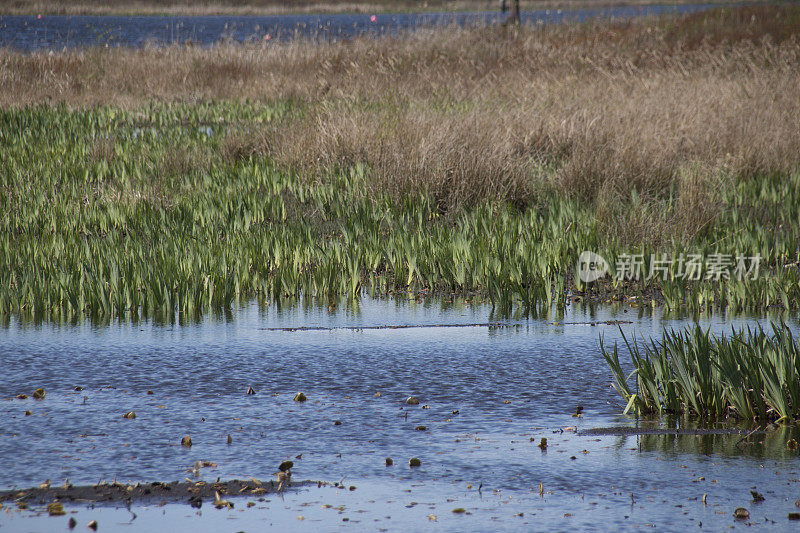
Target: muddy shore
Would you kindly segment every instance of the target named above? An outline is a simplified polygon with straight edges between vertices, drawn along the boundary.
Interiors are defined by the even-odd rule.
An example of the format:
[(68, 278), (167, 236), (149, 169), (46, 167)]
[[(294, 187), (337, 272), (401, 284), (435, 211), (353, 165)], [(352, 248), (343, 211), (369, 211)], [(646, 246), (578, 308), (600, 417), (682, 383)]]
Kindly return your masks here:
[[(55, 502), (78, 504), (83, 506), (100, 505), (110, 505), (129, 506), (133, 504), (152, 504), (185, 503), (198, 508), (205, 503), (213, 504), (218, 501), (238, 497), (262, 498), (266, 495), (278, 493), (295, 488), (314, 485), (321, 486), (325, 482), (305, 481), (292, 482), (283, 488), (278, 481), (262, 481), (251, 479), (247, 480), (180, 482), (176, 481), (128, 484), (117, 483), (90, 485), (61, 485), (57, 487), (43, 487), (0, 491), (0, 503), (12, 502), (23, 507), (30, 505), (45, 505)], [(229, 501), (230, 507), (234, 506), (235, 502)]]

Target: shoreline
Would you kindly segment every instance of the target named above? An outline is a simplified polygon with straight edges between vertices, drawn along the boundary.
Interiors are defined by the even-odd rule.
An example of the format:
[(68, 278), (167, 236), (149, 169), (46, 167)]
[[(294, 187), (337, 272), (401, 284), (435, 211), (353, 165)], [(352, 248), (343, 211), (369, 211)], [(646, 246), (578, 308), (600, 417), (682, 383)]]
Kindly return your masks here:
[[(312, 3), (289, 8), (282, 3), (268, 1), (260, 5), (227, 5), (215, 2), (199, 5), (178, 1), (166, 6), (164, 2), (141, 1), (132, 3), (108, 4), (89, 3), (74, 5), (54, 0), (49, 1), (0, 6), (0, 16), (262, 16), (368, 14), (395, 14), (451, 12), (500, 12), (500, 1), (474, 0), (464, 0), (449, 2), (400, 3), (384, 2), (337, 1)], [(647, 6), (712, 5), (721, 7), (743, 4), (734, 0), (713, 0), (709, 2), (698, 0), (677, 0), (672, 2), (661, 0), (601, 0), (580, 2), (573, 0), (544, 0), (532, 2), (522, 2), (521, 11), (532, 11), (554, 9), (575, 11), (608, 8)], [(763, 0), (746, 3), (751, 5), (771, 3)]]

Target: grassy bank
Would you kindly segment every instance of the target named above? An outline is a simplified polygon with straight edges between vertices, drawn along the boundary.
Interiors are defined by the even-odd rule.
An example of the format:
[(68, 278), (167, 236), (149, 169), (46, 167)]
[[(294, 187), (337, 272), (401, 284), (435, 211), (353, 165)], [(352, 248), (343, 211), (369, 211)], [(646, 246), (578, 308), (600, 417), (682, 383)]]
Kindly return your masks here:
[(734, 330), (730, 336), (715, 336), (697, 326), (689, 330), (665, 332), (660, 340), (624, 342), (634, 367), (635, 385), (631, 386), (620, 362), (617, 344), (607, 351), (601, 340), (601, 350), (615, 377), (615, 387), (628, 404), (625, 412), (632, 410), (639, 414), (688, 414), (696, 416), (718, 418), (733, 417), (755, 420), (776, 419), (787, 421), (800, 418), (800, 347), (786, 324), (773, 324), (771, 330), (758, 329)]
[[(800, 8), (780, 7), (725, 10), (679, 18), (520, 29), (491, 28), (418, 33), (400, 38), (358, 39), (342, 43), (303, 43), (69, 51), (47, 54), (0, 51), (0, 184), (2, 188), (0, 230), (0, 312), (127, 315), (203, 311), (255, 296), (271, 299), (300, 294), (322, 297), (419, 289), (481, 292), (503, 308), (565, 304), (576, 294), (601, 300), (635, 297), (677, 308), (755, 309), (800, 306), (798, 251), (800, 243), (800, 56), (797, 33)], [(630, 283), (607, 279), (588, 289), (574, 278), (575, 261), (583, 250), (599, 251), (613, 266), (621, 254), (698, 254), (760, 255), (762, 275), (754, 280), (684, 280), (675, 275)]]
[[(500, 0), (324, 0), (320, 1), (306, 0), (154, 0), (80, 0), (76, 1), (54, 0), (0, 0), (0, 14), (20, 14), (24, 15), (51, 14), (80, 15), (218, 15), (265, 15), (311, 13), (369, 13), (467, 11), (497, 11), (500, 7)], [(546, 9), (579, 9), (621, 5), (643, 5), (664, 3), (658, 0), (521, 0), (521, 8), (525, 10)], [(696, 0), (679, 0), (670, 3), (683, 3), (690, 4), (703, 3)], [(718, 4), (732, 3), (731, 0), (717, 0)]]

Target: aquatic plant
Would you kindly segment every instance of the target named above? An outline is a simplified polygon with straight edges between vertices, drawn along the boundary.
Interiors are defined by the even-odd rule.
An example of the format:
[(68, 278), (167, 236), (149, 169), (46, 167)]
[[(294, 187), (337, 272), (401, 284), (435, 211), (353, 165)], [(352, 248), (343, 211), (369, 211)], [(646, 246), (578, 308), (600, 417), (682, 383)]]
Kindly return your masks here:
[(614, 377), (613, 385), (627, 403), (625, 412), (633, 411), (639, 414), (681, 413), (710, 418), (734, 417), (747, 419), (788, 421), (800, 417), (800, 347), (787, 323), (771, 323), (771, 330), (764, 330), (760, 324), (756, 328), (734, 329), (730, 335), (715, 335), (697, 325), (687, 329), (665, 331), (660, 340), (639, 341), (635, 339), (631, 342), (622, 334), (633, 368), (630, 374), (625, 370), (629, 367), (620, 361), (617, 342), (610, 349), (600, 338), (600, 350)]
[(151, 104), (131, 112), (112, 107), (83, 110), (47, 107), (0, 110), (0, 211), (0, 316), (15, 313), (64, 320), (86, 317), (150, 317), (197, 316), (215, 309), (228, 309), (252, 297), (267, 302), (301, 296), (322, 300), (419, 290), (485, 294), (503, 313), (519, 307), (528, 311), (566, 306), (576, 290), (605, 299), (662, 298), (669, 307), (695, 310), (711, 308), (762, 309), (767, 306), (793, 307), (800, 303), (800, 279), (796, 265), (800, 234), (800, 180), (799, 173), (749, 180), (722, 194), (730, 207), (701, 236), (689, 241), (677, 237), (658, 251), (762, 255), (762, 276), (755, 279), (685, 280), (674, 277), (626, 282), (607, 279), (586, 286), (573, 276), (576, 258), (584, 250), (598, 250), (612, 265), (622, 252), (655, 253), (654, 245), (632, 248), (615, 233), (603, 231), (595, 204), (550, 191), (539, 191), (526, 207), (491, 197), (444, 211), (432, 195), (423, 190), (399, 196), (372, 188), (370, 168), (359, 164), (343, 167), (319, 180), (288, 170), (259, 153), (230, 155), (229, 136), (278, 121), (293, 109), (289, 105), (237, 102), (191, 104)]

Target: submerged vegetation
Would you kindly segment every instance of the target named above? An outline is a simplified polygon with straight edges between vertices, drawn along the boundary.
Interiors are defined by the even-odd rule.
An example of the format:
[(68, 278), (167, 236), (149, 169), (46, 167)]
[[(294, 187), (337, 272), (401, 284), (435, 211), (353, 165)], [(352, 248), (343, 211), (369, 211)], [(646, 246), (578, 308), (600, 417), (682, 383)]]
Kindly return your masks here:
[[(800, 7), (723, 9), (684, 17), (532, 28), (481, 28), (329, 43), (308, 42), (131, 49), (96, 49), (29, 54), (0, 50), (0, 313), (44, 314), (52, 317), (194, 315), (256, 297), (266, 301), (301, 295), (324, 299), (415, 290), (482, 293), (501, 309), (564, 306), (577, 296), (604, 301), (636, 298), (641, 305), (662, 303), (672, 309), (800, 307), (800, 50), (797, 33)], [(645, 274), (656, 255), (761, 256), (760, 272), (756, 279), (685, 279), (673, 268), (665, 276), (624, 281), (607, 277), (587, 287), (574, 276), (576, 260), (584, 249), (600, 253), (613, 267), (623, 254), (643, 254)]]
[[(686, 414), (717, 419), (727, 417), (760, 420), (774, 419), (788, 421), (800, 418), (800, 346), (785, 323), (773, 323), (769, 331), (761, 327), (733, 330), (730, 336), (716, 336), (698, 326), (681, 331), (665, 331), (660, 341), (630, 342), (623, 336), (634, 370), (628, 377), (619, 358), (617, 343), (610, 350), (601, 342), (601, 351), (614, 376), (614, 386), (627, 403), (626, 412), (633, 410), (638, 414)], [(635, 387), (629, 384), (630, 377), (635, 377)]]

